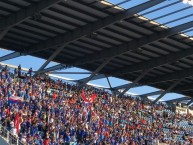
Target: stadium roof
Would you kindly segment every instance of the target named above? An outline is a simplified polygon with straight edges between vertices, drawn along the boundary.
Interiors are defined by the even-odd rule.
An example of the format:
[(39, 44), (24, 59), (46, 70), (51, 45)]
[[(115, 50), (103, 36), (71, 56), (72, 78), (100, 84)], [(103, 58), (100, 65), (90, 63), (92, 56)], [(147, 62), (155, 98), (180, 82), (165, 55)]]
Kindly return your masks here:
[[(176, 0), (169, 2), (165, 0), (142, 0), (132, 7), (125, 8), (118, 6), (133, 0), (126, 0), (122, 1), (117, 4), (113, 4), (103, 0), (10, 0), (0, 0), (0, 47), (10, 50), (15, 52), (0, 58), (1, 61), (25, 55), (30, 55), (45, 59), (47, 60), (36, 73), (43, 73), (71, 67), (79, 67), (93, 72), (90, 77), (78, 81), (83, 85), (91, 80), (111, 76), (131, 81), (132, 83), (118, 87), (126, 89), (120, 95), (135, 86), (146, 85), (152, 86), (163, 90), (160, 95), (155, 101), (156, 102), (168, 92), (174, 92), (183, 94), (187, 96), (192, 96), (193, 92), (193, 38), (185, 33), (192, 31), (193, 21), (183, 21), (183, 19), (193, 16), (192, 11), (192, 7), (188, 5), (182, 5), (173, 11), (169, 11), (165, 14), (159, 14), (155, 19), (149, 19), (144, 16), (155, 13), (165, 9), (171, 9), (175, 5), (181, 3), (181, 0)], [(191, 11), (180, 17), (172, 19), (163, 23), (159, 23), (155, 21), (178, 13), (184, 14), (183, 12), (191, 9)], [(45, 68), (51, 60), (60, 64), (49, 68)], [(180, 25), (169, 25), (177, 21), (181, 21)]]

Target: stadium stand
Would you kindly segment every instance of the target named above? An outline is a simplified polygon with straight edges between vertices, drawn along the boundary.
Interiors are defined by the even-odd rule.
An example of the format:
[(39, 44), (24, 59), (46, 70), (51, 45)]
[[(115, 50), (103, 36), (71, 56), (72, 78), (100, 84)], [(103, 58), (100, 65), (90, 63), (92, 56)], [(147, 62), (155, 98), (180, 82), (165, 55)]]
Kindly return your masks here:
[[(0, 62), (21, 56), (29, 55), (45, 59), (45, 63), (38, 69), (34, 71), (30, 67), (27, 73), (22, 70), (20, 65), (12, 71), (8, 66), (2, 66), (0, 77), (0, 132), (2, 139), (9, 144), (22, 145), (28, 144), (43, 145), (58, 145), (62, 144), (79, 145), (101, 144), (118, 145), (152, 145), (165, 144), (172, 145), (193, 145), (193, 117), (188, 107), (184, 113), (180, 113), (179, 108), (175, 106), (171, 107), (167, 103), (159, 102), (162, 97), (171, 92), (180, 93), (186, 96), (182, 98), (168, 101), (169, 102), (190, 101), (184, 105), (188, 106), (192, 104), (193, 84), (193, 48), (193, 38), (185, 33), (192, 32), (193, 21), (191, 19), (182, 23), (175, 23), (192, 16), (192, 11), (183, 11), (193, 9), (187, 4), (191, 1), (183, 0), (187, 5), (174, 9), (174, 5), (182, 4), (181, 0), (168, 1), (164, 0), (144, 0), (136, 1), (137, 5), (129, 5), (132, 0), (124, 0), (115, 5), (104, 0), (0, 0), (0, 47), (14, 52), (4, 56), (0, 57)], [(56, 70), (72, 68), (77, 67), (91, 71), (90, 77), (79, 80), (75, 83), (69, 83), (59, 79), (52, 79), (49, 74), (59, 74)], [(138, 97), (125, 96), (126, 92), (133, 87), (147, 85), (160, 89), (159, 91), (143, 94)], [(90, 81), (107, 77), (111, 92), (98, 88), (86, 85)], [(111, 76), (133, 82), (112, 88), (108, 79)], [(149, 95), (160, 95), (153, 101), (147, 99)], [(46, 68), (51, 61), (59, 63), (58, 65)], [(158, 12), (165, 9), (174, 10), (165, 14)], [(166, 17), (168, 21), (161, 23), (155, 21)], [(152, 19), (147, 19), (145, 15), (157, 15)], [(128, 2), (128, 8), (124, 8), (119, 6)], [(178, 12), (178, 16), (171, 17)]]
[[(76, 145), (83, 144), (87, 145), (92, 144), (133, 144), (148, 144), (156, 145), (160, 143), (171, 144), (191, 144), (193, 135), (193, 125), (191, 122), (193, 115), (189, 113), (181, 114), (173, 112), (167, 109), (167, 105), (159, 102), (159, 103), (152, 105), (150, 101), (144, 100), (138, 97), (121, 97), (115, 98), (109, 93), (101, 89), (95, 88), (91, 86), (85, 86), (80, 91), (78, 85), (65, 82), (61, 80), (53, 80), (47, 76), (39, 76), (31, 78), (30, 71), (27, 72), (20, 69), (18, 65), (18, 72), (6, 66), (2, 66), (0, 77), (0, 84), (1, 126), (1, 134), (5, 139), (9, 137), (9, 143), (21, 145), (25, 144), (46, 145), (73, 144)], [(96, 94), (96, 98), (92, 97)]]

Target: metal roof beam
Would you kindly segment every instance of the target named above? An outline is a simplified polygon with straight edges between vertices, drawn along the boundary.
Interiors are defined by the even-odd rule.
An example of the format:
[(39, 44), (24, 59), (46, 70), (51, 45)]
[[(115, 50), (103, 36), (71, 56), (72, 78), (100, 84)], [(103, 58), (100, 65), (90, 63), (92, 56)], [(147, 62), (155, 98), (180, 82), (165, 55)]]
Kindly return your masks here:
[(73, 67), (73, 66), (66, 65), (62, 64), (58, 64), (60, 65), (56, 65), (45, 69), (38, 73), (44, 73), (57, 70), (65, 69)]
[(182, 92), (186, 91), (193, 90), (193, 84), (186, 84), (188, 85), (183, 85), (175, 88), (174, 90), (177, 92)]
[(91, 72), (47, 72), (50, 74), (91, 74)]
[(103, 19), (100, 19), (93, 23), (90, 23), (82, 27), (76, 29), (70, 32), (67, 32), (63, 34), (57, 36), (53, 38), (51, 38), (40, 43), (32, 46), (30, 48), (26, 49), (26, 53), (32, 53), (40, 51), (47, 49), (51, 47), (55, 47), (56, 46), (61, 45), (72, 42), (83, 37), (91, 34), (91, 33), (96, 31), (107, 26), (123, 19), (126, 18), (132, 17), (135, 14), (147, 9), (148, 8), (157, 4), (164, 2), (166, 0), (152, 0), (142, 4), (129, 9), (120, 13), (115, 15), (111, 15)]
[(79, 89), (83, 87), (85, 86), (83, 85), (86, 85), (91, 79), (92, 81), (92, 78), (104, 68), (111, 60), (111, 58), (110, 58), (106, 60), (92, 73), (89, 77), (88, 77), (83, 80), (85, 81), (80, 82)]
[(190, 100), (187, 104), (188, 107), (192, 102), (193, 104), (193, 100)]
[[(95, 75), (90, 81), (104, 78), (107, 77), (103, 74), (98, 74), (100, 75)], [(77, 82), (81, 82), (79, 83), (86, 81), (87, 78), (82, 78), (84, 79), (77, 80)]]
[(13, 13), (7, 17), (0, 19), (0, 30), (7, 28), (9, 28), (20, 23), (24, 21), (35, 14), (35, 13), (39, 13), (41, 11), (50, 7), (54, 4), (58, 3), (59, 2), (63, 0), (42, 0), (36, 3), (35, 2), (30, 4), (28, 7), (22, 9), (17, 12)]
[(178, 0), (178, 1), (171, 3), (167, 5), (162, 6), (158, 8), (156, 8), (147, 12), (141, 14), (142, 16), (150, 14), (156, 11), (161, 10), (163, 9), (171, 6), (181, 2), (181, 0)]
[(108, 77), (106, 77), (108, 84), (111, 90), (112, 90), (112, 86)]
[(160, 57), (153, 59), (148, 60), (150, 61), (140, 62), (142, 63), (137, 63), (134, 65), (132, 65), (128, 67), (120, 68), (119, 70), (113, 71), (112, 75), (114, 76), (119, 75), (126, 74), (128, 73), (137, 71), (145, 69), (145, 68), (148, 69), (160, 66), (165, 64), (174, 62), (178, 60), (193, 54), (193, 48), (189, 48), (184, 50), (183, 50), (168, 54), (169, 55), (164, 55)]
[(178, 80), (174, 83), (167, 89), (163, 92), (162, 93), (162, 94), (153, 101), (153, 105), (154, 104), (158, 101), (166, 94), (169, 92), (179, 84), (182, 80), (183, 79), (180, 79)]
[(142, 83), (144, 85), (156, 84), (157, 83), (165, 82), (174, 80), (186, 78), (192, 76), (193, 76), (193, 68), (188, 68), (190, 69), (186, 69), (179, 71), (175, 71), (174, 73), (170, 73), (165, 75), (162, 75), (155, 77), (143, 82), (139, 82)]
[(178, 102), (186, 100), (190, 100), (192, 98), (186, 97), (182, 97), (180, 98), (174, 99), (166, 101), (164, 102)]
[(54, 58), (61, 52), (66, 45), (63, 45), (58, 48), (56, 50), (46, 61), (38, 70), (34, 75), (35, 76), (41, 72)]
[(21, 56), (22, 56), (22, 54), (18, 52), (15, 52), (8, 54), (4, 56), (0, 57), (0, 62), (14, 58)]
[(113, 89), (108, 76), (106, 76), (107, 81), (111, 91), (114, 96), (116, 97), (116, 91), (114, 90)]
[(7, 33), (9, 29), (5, 29), (1, 31), (0, 34), (0, 40), (4, 39), (3, 38)]
[(119, 94), (119, 97), (124, 95), (127, 91), (129, 91), (130, 88), (134, 87), (137, 83), (138, 82), (151, 70), (144, 70), (141, 75), (140, 75), (131, 83), (127, 85), (129, 86), (126, 87), (124, 91)]
[(112, 88), (115, 90), (117, 90), (125, 88), (129, 85), (127, 84), (123, 85), (122, 85)]
[(132, 40), (132, 41), (121, 44), (122, 45), (112, 47), (108, 49), (106, 49), (97, 53), (98, 54), (90, 54), (87, 56), (82, 57), (75, 60), (71, 62), (71, 63), (75, 65), (84, 64), (92, 62), (103, 59), (111, 57), (115, 57), (125, 53), (129, 51), (137, 50), (139, 48), (145, 45), (161, 39), (168, 37), (177, 33), (184, 30), (191, 28), (193, 24), (193, 21), (183, 24), (177, 26), (172, 28), (169, 28), (160, 32), (154, 33), (148, 36), (145, 36), (140, 38), (136, 40)]

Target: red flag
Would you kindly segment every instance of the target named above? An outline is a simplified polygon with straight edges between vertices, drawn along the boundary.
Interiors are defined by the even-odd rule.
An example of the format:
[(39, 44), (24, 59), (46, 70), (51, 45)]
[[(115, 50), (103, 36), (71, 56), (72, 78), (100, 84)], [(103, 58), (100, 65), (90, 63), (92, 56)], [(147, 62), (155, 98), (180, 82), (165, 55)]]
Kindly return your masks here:
[(109, 132), (106, 131), (105, 134), (106, 138), (109, 138)]
[(90, 102), (86, 97), (85, 93), (83, 92), (85, 91), (82, 91), (81, 96), (84, 101), (88, 103)]
[(57, 93), (56, 95), (55, 91), (52, 97), (54, 100), (57, 98)]
[(91, 97), (91, 101), (89, 102), (94, 102), (97, 96), (97, 94), (93, 94)]
[(92, 94), (92, 96), (88, 99), (87, 99), (85, 94), (84, 91), (82, 91), (81, 96), (83, 100), (87, 103), (91, 103), (94, 102), (95, 98), (96, 100), (97, 94)]
[(19, 132), (19, 130), (20, 126), (19, 128), (20, 124), (19, 117), (19, 113), (17, 113), (14, 120), (14, 124), (17, 131), (18, 134)]
[(137, 124), (137, 129), (140, 129), (141, 125), (139, 124)]
[(146, 121), (147, 120), (143, 119), (141, 120), (142, 124), (146, 124)]

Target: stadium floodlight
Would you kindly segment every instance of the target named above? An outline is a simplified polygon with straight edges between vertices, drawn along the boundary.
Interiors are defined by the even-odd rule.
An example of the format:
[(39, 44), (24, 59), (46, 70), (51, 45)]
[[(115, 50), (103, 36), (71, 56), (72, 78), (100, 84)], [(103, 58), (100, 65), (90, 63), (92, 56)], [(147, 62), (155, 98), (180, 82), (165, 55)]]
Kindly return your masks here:
[(184, 0), (182, 1), (184, 4), (188, 4), (192, 6), (193, 6), (193, 0)]

